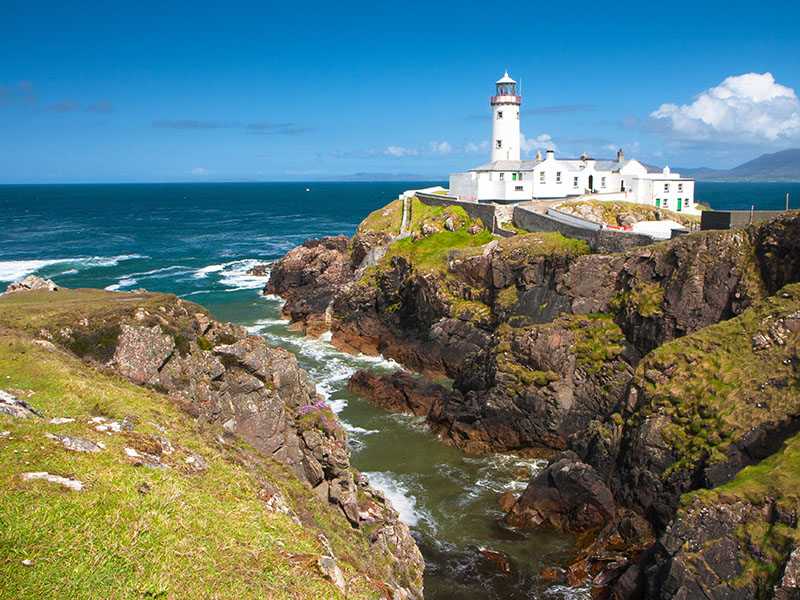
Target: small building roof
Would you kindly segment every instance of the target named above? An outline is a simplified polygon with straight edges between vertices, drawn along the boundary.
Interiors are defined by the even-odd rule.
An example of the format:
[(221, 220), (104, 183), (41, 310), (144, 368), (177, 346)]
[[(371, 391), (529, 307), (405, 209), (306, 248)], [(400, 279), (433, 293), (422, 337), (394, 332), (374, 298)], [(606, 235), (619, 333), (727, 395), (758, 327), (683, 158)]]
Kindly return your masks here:
[(475, 172), (494, 171), (530, 171), (538, 164), (544, 161), (542, 158), (537, 160), (498, 160), (471, 169), (469, 170)]

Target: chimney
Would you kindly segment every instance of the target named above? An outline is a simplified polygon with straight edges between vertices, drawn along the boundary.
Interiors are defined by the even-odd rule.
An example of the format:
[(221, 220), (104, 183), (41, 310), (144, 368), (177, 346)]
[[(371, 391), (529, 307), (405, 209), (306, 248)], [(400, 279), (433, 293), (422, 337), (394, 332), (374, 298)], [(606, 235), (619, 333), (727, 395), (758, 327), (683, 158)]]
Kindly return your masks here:
[(554, 159), (554, 151), (550, 149), (549, 148), (546, 152), (546, 159)]
[(620, 148), (617, 153), (617, 162), (619, 163), (623, 162), (624, 158), (624, 154), (622, 149)]
[(542, 159), (541, 150), (537, 150), (536, 159), (536, 160), (540, 160)]

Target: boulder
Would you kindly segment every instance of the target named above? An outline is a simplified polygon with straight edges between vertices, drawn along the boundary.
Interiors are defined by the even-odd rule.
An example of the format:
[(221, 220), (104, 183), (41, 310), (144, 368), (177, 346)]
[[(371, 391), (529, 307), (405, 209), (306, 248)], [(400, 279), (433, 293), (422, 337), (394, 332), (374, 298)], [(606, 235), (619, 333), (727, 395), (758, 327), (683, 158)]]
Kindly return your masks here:
[(31, 274), (20, 280), (14, 281), (8, 285), (5, 292), (6, 294), (27, 291), (41, 290), (52, 291), (57, 291), (58, 287), (51, 279), (43, 279)]

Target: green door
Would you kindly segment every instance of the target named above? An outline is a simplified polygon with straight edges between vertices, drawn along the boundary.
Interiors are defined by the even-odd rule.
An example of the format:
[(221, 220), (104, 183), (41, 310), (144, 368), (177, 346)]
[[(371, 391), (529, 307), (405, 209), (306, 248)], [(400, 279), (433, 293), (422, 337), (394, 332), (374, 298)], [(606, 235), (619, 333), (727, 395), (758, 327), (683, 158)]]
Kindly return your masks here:
[(679, 198), (677, 200), (677, 211), (681, 211), (682, 205), (682, 200), (683, 199)]
[(657, 197), (655, 206), (658, 208), (660, 207), (660, 198), (658, 198)]

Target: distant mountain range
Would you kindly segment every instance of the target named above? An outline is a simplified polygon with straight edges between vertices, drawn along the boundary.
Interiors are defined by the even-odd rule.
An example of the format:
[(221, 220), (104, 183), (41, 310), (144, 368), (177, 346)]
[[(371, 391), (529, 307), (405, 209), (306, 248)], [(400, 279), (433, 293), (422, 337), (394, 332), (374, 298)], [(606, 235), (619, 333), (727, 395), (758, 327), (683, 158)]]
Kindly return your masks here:
[(693, 178), (699, 181), (723, 181), (740, 182), (744, 181), (763, 182), (800, 182), (800, 149), (789, 149), (776, 153), (766, 154), (728, 170), (720, 170), (705, 168), (678, 168), (672, 169), (687, 178)]

